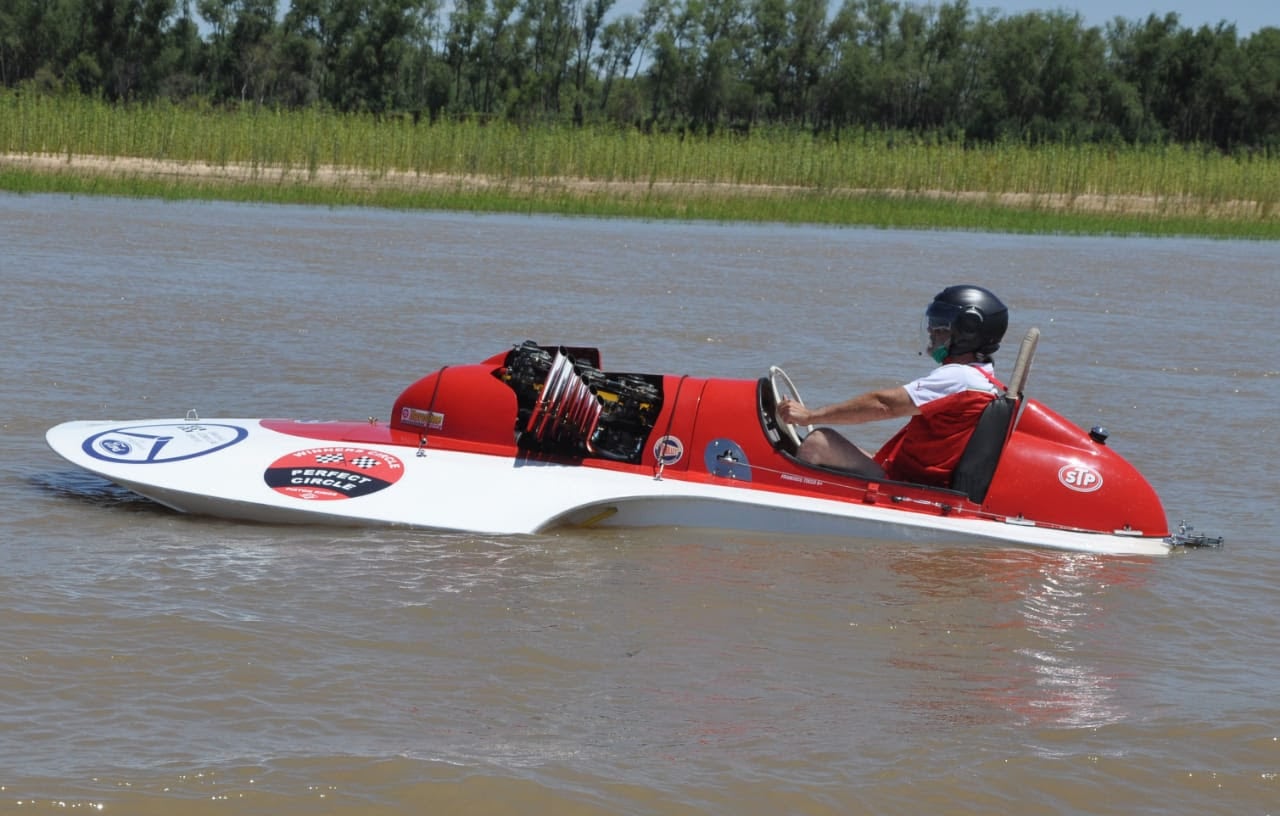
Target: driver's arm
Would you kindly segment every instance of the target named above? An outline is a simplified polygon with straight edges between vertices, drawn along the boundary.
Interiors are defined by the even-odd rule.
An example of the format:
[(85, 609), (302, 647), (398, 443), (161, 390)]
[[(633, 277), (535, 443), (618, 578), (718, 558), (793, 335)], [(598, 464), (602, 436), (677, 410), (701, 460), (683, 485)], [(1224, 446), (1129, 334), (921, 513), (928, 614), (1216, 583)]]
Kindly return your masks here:
[(860, 424), (877, 420), (908, 417), (919, 414), (920, 410), (911, 399), (905, 387), (897, 386), (862, 394), (843, 402), (810, 410), (791, 400), (783, 400), (778, 409), (778, 416), (784, 422), (801, 425), (824, 424)]

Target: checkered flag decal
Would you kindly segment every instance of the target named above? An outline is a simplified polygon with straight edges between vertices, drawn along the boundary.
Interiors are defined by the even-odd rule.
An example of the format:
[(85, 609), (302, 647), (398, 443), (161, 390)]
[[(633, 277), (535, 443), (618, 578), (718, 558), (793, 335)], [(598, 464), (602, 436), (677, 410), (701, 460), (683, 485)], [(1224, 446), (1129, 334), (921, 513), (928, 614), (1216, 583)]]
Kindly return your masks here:
[(267, 486), (290, 498), (304, 501), (353, 499), (375, 493), (395, 485), (404, 474), (404, 466), (401, 460), (392, 454), (366, 448), (328, 446), (297, 451), (281, 456), (267, 468), (263, 477)]

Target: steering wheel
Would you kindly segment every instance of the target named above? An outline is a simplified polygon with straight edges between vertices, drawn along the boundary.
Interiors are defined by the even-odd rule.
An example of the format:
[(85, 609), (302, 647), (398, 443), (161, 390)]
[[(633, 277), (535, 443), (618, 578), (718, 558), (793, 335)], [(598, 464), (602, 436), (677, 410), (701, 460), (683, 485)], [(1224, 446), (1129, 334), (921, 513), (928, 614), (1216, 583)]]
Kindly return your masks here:
[[(801, 443), (800, 426), (793, 423), (785, 423), (776, 417), (777, 407), (785, 397), (798, 403), (803, 407), (804, 403), (795, 386), (789, 377), (780, 367), (771, 366), (769, 370), (769, 378), (774, 404), (775, 417), (779, 431), (798, 449)], [(813, 425), (804, 426), (807, 432), (813, 432)]]

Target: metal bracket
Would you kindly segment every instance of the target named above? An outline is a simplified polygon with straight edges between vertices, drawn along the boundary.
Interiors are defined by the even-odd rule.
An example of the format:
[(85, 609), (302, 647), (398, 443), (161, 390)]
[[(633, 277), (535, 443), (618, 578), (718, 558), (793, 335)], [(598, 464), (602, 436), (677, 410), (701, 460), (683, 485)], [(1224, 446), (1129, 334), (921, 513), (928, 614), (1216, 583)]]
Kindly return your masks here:
[(752, 480), (751, 467), (743, 450), (737, 443), (727, 439), (716, 439), (709, 443), (705, 452), (704, 462), (708, 472), (715, 476), (748, 482)]

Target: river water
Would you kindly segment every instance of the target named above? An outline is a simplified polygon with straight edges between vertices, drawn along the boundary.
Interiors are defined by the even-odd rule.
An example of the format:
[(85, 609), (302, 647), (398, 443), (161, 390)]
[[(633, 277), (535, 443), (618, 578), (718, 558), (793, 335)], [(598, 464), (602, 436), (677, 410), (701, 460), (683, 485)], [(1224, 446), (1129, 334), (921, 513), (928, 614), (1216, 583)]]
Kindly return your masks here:
[[(3, 341), (0, 487), (0, 813), (82, 808), (117, 814), (906, 814), (1280, 813), (1280, 554), (1275, 431), (1280, 372), (1274, 350), (1280, 257), (1275, 244), (1173, 239), (1046, 237), (757, 225), (725, 225), (0, 195), (0, 337)], [(1226, 547), (1151, 558), (1100, 557), (1029, 550), (660, 530), (505, 538), (242, 524), (176, 515), (74, 471), (44, 446), (44, 429), (65, 419), (246, 416), (385, 420), (401, 387), (439, 365), (478, 361), (522, 341), (600, 346), (607, 369), (755, 378), (779, 363), (813, 405), (917, 376), (921, 310), (937, 290), (955, 281), (987, 284), (1012, 306), (1011, 345), (1032, 324), (1044, 332), (1028, 390), (1080, 425), (1107, 425), (1113, 446), (1147, 473), (1176, 521), (1226, 537)], [(862, 426), (854, 437), (873, 446), (893, 429)]]

